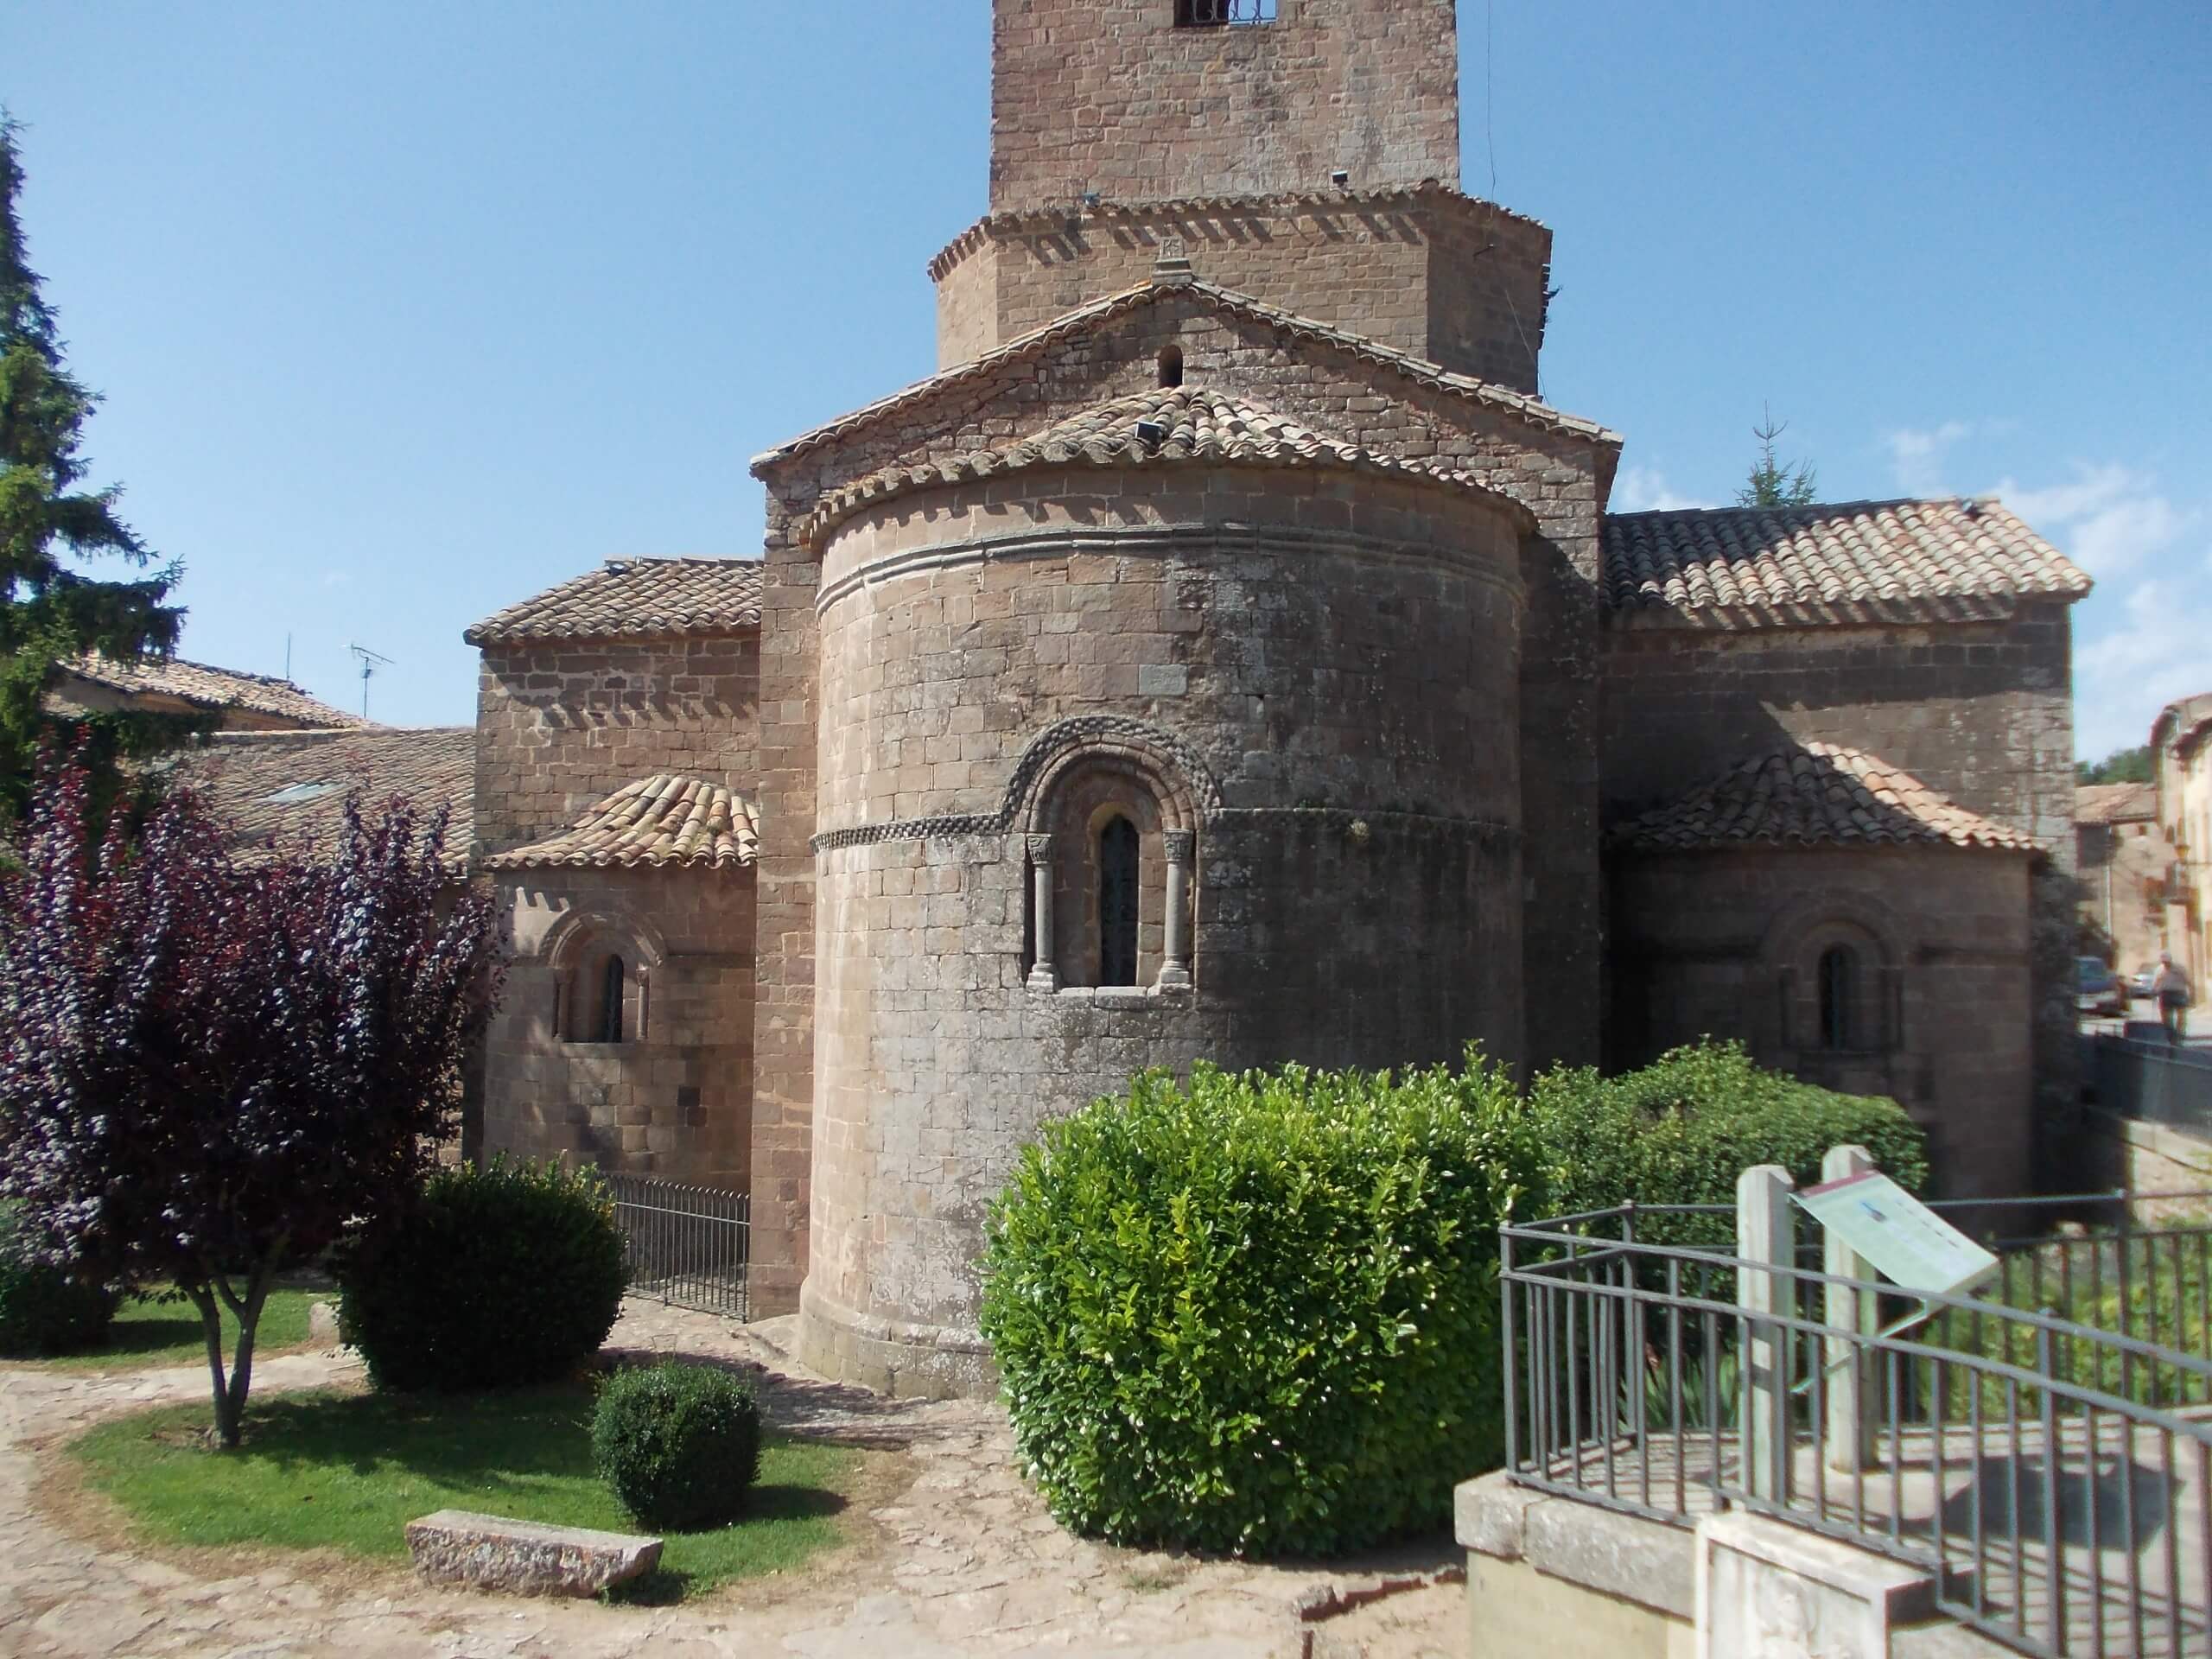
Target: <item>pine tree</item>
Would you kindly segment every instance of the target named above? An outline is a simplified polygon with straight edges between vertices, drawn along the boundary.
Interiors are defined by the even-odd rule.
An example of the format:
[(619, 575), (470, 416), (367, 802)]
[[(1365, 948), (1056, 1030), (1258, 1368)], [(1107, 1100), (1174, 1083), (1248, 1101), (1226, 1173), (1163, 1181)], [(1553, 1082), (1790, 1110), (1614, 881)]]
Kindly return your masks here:
[[(85, 728), (71, 744), (93, 774), (96, 801), (113, 796), (119, 759), (171, 747), (205, 722), (184, 717), (114, 712), (64, 720), (46, 708), (46, 692), (55, 664), (92, 649), (125, 662), (174, 648), (182, 609), (167, 603), (178, 567), (156, 567), (149, 550), (118, 515), (118, 488), (84, 489), (83, 427), (99, 399), (68, 372), (54, 317), (28, 259), (16, 206), (22, 182), (17, 124), (0, 111), (0, 834), (27, 803), (40, 747), (72, 725)], [(96, 580), (79, 566), (101, 559), (119, 559), (149, 573), (136, 580)]]
[(1788, 423), (1777, 424), (1763, 407), (1763, 423), (1752, 430), (1760, 443), (1759, 455), (1749, 472), (1746, 484), (1738, 493), (1737, 505), (1753, 507), (1794, 507), (1809, 505), (1815, 500), (1816, 474), (1809, 461), (1799, 461), (1793, 467), (1783, 465), (1776, 457), (1775, 444)]

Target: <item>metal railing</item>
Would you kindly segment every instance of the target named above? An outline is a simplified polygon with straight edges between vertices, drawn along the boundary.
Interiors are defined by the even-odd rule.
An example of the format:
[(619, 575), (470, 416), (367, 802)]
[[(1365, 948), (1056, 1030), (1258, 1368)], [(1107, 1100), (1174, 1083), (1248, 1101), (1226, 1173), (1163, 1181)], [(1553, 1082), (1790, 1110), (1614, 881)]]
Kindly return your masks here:
[[(1908, 1561), (1929, 1571), (1940, 1610), (2022, 1651), (2061, 1659), (2080, 1656), (2212, 1654), (2207, 1615), (2212, 1571), (2212, 1230), (2119, 1228), (1996, 1242), (2001, 1272), (1983, 1296), (1910, 1296), (1821, 1269), (1819, 1242), (1786, 1253), (1796, 1267), (1752, 1262), (1709, 1238), (1736, 1213), (1723, 1206), (1630, 1206), (1501, 1230), (1508, 1472), (1516, 1483), (1685, 1528), (1716, 1508), (1742, 1507)], [(1948, 1205), (1954, 1224), (1967, 1229), (1975, 1205)], [(2004, 1205), (2008, 1218), (2034, 1212), (2031, 1202)], [(2081, 1209), (2111, 1199), (2057, 1200)]]
[(2121, 1116), (2164, 1125), (2212, 1138), (2212, 1052), (2171, 1046), (2161, 1039), (2100, 1034), (2088, 1038), (2088, 1079), (2100, 1106)]
[(630, 1294), (657, 1296), (664, 1302), (741, 1319), (748, 1318), (749, 1195), (744, 1192), (683, 1185), (632, 1174), (610, 1173), (604, 1174), (613, 1199), (631, 1273)]
[(1177, 0), (1176, 22), (1178, 27), (1254, 24), (1275, 21), (1277, 14), (1277, 0)]

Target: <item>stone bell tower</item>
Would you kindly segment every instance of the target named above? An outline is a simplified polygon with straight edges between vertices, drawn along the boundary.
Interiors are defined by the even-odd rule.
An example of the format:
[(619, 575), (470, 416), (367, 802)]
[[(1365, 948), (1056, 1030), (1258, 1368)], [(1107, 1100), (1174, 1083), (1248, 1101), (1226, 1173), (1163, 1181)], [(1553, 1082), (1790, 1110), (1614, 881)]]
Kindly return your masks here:
[(1533, 393), (1544, 324), (1550, 235), (1541, 225), (1459, 194), (1457, 30), (1453, 0), (995, 0), (990, 212), (931, 263), (938, 293), (940, 367), (967, 360), (1085, 303), (1147, 281), (1165, 238), (1182, 238), (1198, 277), (1492, 383)]

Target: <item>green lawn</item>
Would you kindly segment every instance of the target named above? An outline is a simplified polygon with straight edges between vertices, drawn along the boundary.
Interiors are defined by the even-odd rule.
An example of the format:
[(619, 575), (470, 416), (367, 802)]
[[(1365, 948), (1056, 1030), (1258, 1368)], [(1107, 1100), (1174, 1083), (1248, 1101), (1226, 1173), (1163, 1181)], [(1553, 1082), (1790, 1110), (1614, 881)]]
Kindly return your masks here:
[[(37, 1363), (54, 1368), (126, 1369), (204, 1363), (206, 1352), (202, 1324), (197, 1308), (186, 1300), (162, 1302), (127, 1297), (110, 1327), (105, 1345), (90, 1351)], [(269, 1294), (257, 1332), (257, 1356), (267, 1356), (301, 1345), (307, 1340), (309, 1306), (318, 1299), (335, 1299), (330, 1291), (276, 1289)], [(226, 1360), (235, 1344), (236, 1321), (226, 1308), (221, 1313)]]
[[(594, 1473), (588, 1440), (591, 1395), (587, 1386), (569, 1383), (550, 1389), (468, 1396), (308, 1394), (274, 1397), (249, 1407), (245, 1447), (231, 1455), (205, 1450), (197, 1435), (210, 1421), (207, 1403), (146, 1411), (95, 1427), (69, 1446), (92, 1486), (116, 1500), (148, 1536), (176, 1543), (213, 1547), (333, 1548), (364, 1558), (404, 1559), (404, 1522), (443, 1507), (553, 1523), (626, 1532), (639, 1530)], [(717, 1531), (669, 1535), (658, 1572), (629, 1590), (629, 1599), (670, 1602), (728, 1581), (794, 1567), (844, 1536), (839, 1516), (861, 1459), (852, 1448), (770, 1436), (746, 1519)]]

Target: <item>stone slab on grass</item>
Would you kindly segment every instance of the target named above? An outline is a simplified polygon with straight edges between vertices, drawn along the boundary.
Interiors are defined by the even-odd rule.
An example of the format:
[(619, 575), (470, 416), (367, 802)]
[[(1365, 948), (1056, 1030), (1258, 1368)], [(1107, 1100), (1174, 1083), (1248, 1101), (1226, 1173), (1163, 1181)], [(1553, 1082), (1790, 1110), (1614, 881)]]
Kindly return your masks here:
[(465, 1583), (516, 1594), (588, 1598), (653, 1570), (664, 1549), (662, 1539), (546, 1525), (448, 1509), (409, 1522), (404, 1533), (416, 1568), (433, 1582)]

